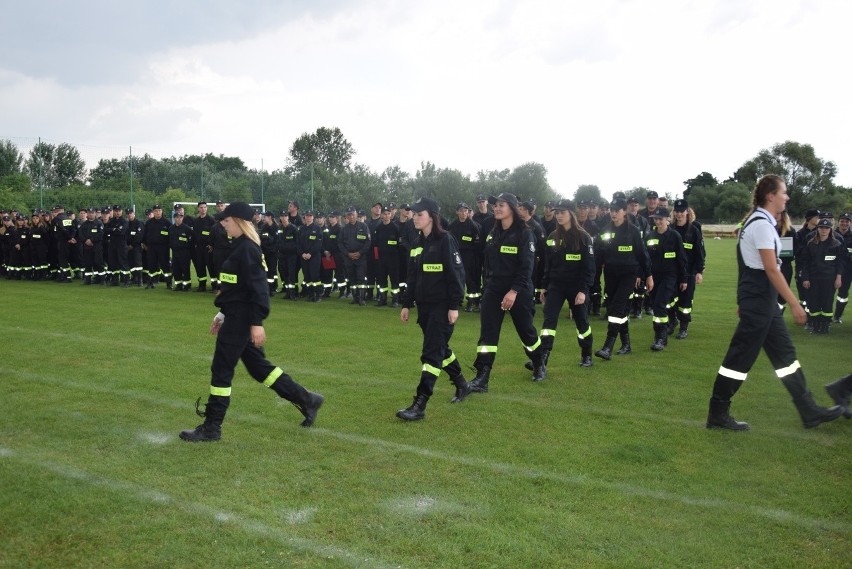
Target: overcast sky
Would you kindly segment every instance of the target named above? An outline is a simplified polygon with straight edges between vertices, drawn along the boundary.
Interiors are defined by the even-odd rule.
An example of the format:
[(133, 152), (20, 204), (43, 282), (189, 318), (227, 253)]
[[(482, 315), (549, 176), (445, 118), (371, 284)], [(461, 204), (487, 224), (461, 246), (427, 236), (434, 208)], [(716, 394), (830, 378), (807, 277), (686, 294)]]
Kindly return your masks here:
[(76, 144), (92, 168), (98, 158), (148, 153), (156, 157), (210, 152), (241, 157), (249, 167), (271, 170), (284, 166), (289, 146), (300, 135), (323, 126), (340, 128), (357, 152), (354, 160), (379, 173), (394, 164), (413, 175), (423, 160), (473, 176), (480, 170), (511, 168), (532, 161), (544, 164), (554, 190), (569, 197), (580, 184), (597, 184), (605, 195), (642, 185), (673, 196), (683, 191), (683, 181), (707, 170), (721, 180), (761, 150), (786, 140), (812, 144), (820, 157), (838, 164), (837, 183), (852, 187), (852, 107), (849, 92), (851, 2), (841, 0), (651, 0), (541, 1), (431, 0), (427, 2), (303, 0), (79, 2), (0, 0), (3, 57), (0, 61), (0, 138), (11, 138), (26, 153), (36, 139)]

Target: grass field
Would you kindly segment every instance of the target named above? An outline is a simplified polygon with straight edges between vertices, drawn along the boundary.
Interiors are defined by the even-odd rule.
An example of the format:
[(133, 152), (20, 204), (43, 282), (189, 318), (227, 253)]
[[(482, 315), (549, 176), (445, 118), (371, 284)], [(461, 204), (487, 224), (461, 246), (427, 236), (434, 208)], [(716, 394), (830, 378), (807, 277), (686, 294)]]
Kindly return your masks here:
[[(708, 241), (708, 270), (698, 291), (690, 337), (654, 354), (650, 317), (630, 323), (635, 353), (580, 370), (572, 321), (561, 319), (546, 382), (531, 384), (522, 349), (509, 321), (505, 323), (490, 390), (451, 406), (452, 387), (442, 375), (423, 422), (404, 424), (393, 413), (410, 403), (419, 375), (420, 330), (414, 322), (402, 324), (393, 308), (353, 307), (334, 298), (318, 305), (275, 299), (267, 324), (267, 355), (302, 384), (327, 396), (314, 429), (301, 429), (299, 412), (238, 370), (221, 443), (188, 444), (176, 434), (199, 423), (192, 404), (207, 394), (214, 339), (206, 333), (214, 311), (210, 294), (1, 281), (4, 323), (0, 450), (0, 567), (449, 567), (453, 568), (656, 567), (848, 567), (852, 532), (849, 495), (852, 461), (852, 422), (842, 419), (807, 431), (763, 355), (733, 402), (732, 413), (753, 428), (744, 434), (704, 429), (711, 384), (735, 325), (735, 268), (734, 241)], [(821, 338), (793, 329), (798, 355), (818, 403), (830, 403), (821, 385), (851, 372), (852, 319)], [(479, 327), (477, 314), (462, 314), (451, 344), (465, 367), (472, 364)], [(604, 339), (605, 321), (593, 321), (596, 349)]]

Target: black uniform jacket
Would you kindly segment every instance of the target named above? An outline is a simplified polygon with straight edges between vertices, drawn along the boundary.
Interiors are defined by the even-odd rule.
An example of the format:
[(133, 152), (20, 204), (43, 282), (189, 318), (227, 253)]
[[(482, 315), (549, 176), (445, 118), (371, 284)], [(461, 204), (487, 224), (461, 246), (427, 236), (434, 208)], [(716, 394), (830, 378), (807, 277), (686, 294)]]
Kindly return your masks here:
[(296, 240), (298, 236), (299, 229), (297, 225), (289, 224), (287, 226), (281, 225), (278, 230), (278, 248), (279, 254), (285, 257), (295, 255), (297, 254), (297, 245)]
[(517, 221), (507, 230), (502, 232), (498, 229), (487, 236), (484, 251), (484, 261), (486, 280), (486, 287), (494, 286), (497, 290), (510, 289), (517, 291), (532, 290), (532, 274), (535, 261), (536, 250), (535, 245), (536, 239), (531, 229), (521, 221)]
[(150, 246), (153, 245), (169, 245), (169, 232), (168, 230), (171, 224), (168, 220), (162, 217), (160, 219), (152, 218), (146, 221), (145, 226), (144, 239), (144, 243)]
[(364, 222), (357, 222), (353, 224), (347, 223), (342, 227), (340, 235), (340, 249), (344, 254), (360, 252), (363, 259), (370, 252), (371, 240), (371, 232), (369, 228)]
[(314, 257), (321, 255), (323, 248), (323, 231), (315, 222), (308, 225), (303, 225), (300, 227), (297, 239), (298, 251), (299, 255), (307, 253)]
[(669, 227), (662, 235), (656, 230), (649, 233), (646, 237), (646, 243), (653, 273), (663, 275), (677, 275), (677, 283), (683, 283), (687, 281), (686, 262), (686, 255), (680, 235)]
[(608, 225), (595, 239), (594, 244), (596, 262), (598, 266), (602, 265), (611, 268), (636, 268), (637, 276), (644, 278), (650, 275), (650, 263), (645, 244), (638, 229), (629, 222), (625, 220), (619, 228), (612, 224)]
[(207, 216), (194, 218), (191, 225), (193, 232), (193, 241), (196, 246), (201, 246), (206, 247), (212, 245), (212, 231), (213, 227), (216, 222), (214, 218), (210, 215), (205, 215)]
[(474, 251), (479, 249), (480, 226), (473, 221), (468, 219), (463, 222), (457, 219), (449, 224), (449, 230), (455, 238), (459, 245), (460, 250), (467, 250)]
[(415, 303), (446, 303), (449, 310), (458, 310), (464, 296), (465, 284), (465, 274), (456, 240), (449, 232), (438, 238), (434, 231), (427, 237), (422, 234), (410, 252), (407, 275), (407, 284), (402, 301), (403, 307), (410, 308)]
[(231, 314), (248, 314), (251, 325), (260, 326), (269, 313), (269, 287), (260, 247), (244, 235), (232, 241), (230, 253), (223, 263), (219, 276), (220, 290), (215, 299), (214, 303), (226, 317)]
[(169, 227), (169, 245), (172, 250), (186, 250), (190, 248), (192, 244), (193, 234), (193, 228), (185, 223), (179, 225), (176, 224)]
[(397, 259), (397, 253), (399, 249), (401, 237), (398, 225), (392, 221), (388, 224), (380, 223), (373, 231), (373, 245), (378, 248), (380, 255), (391, 255)]
[(829, 234), (829, 239), (819, 242), (813, 239), (802, 248), (801, 262), (801, 277), (803, 281), (810, 281), (816, 279), (832, 279), (844, 273), (846, 263), (847, 251), (844, 243), (834, 238), (833, 234)]
[(542, 280), (542, 287), (546, 288), (552, 282), (571, 287), (576, 287), (577, 291), (587, 294), (594, 283), (596, 269), (592, 239), (586, 232), (581, 233), (582, 241), (578, 247), (571, 247), (558, 239), (558, 232), (554, 231), (549, 237), (546, 243), (545, 256), (545, 268)]
[(687, 267), (687, 274), (694, 275), (697, 273), (703, 273), (705, 269), (705, 261), (706, 255), (703, 236), (700, 227), (692, 223), (687, 223), (682, 226), (672, 225), (671, 228), (675, 230), (681, 236), (686, 255)]

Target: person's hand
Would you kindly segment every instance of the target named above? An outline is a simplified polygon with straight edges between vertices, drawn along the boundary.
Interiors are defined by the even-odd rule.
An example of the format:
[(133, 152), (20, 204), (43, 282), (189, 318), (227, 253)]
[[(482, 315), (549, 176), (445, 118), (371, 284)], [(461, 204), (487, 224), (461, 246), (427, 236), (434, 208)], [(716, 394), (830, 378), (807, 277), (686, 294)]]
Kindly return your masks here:
[(544, 304), (546, 296), (546, 290), (542, 290), (540, 294), (539, 299), (542, 304)]
[(684, 291), (686, 290), (688, 285), (687, 284), (686, 282), (682, 282), (684, 283), (680, 283), (679, 289), (680, 291)]
[(697, 273), (695, 276), (695, 282), (697, 286), (703, 282), (703, 274), (701, 273)]
[(507, 311), (511, 310), (516, 300), (517, 292), (513, 290), (509, 290), (504, 297), (501, 303), (501, 307), (503, 311)]
[(402, 308), (400, 313), (400, 317), (401, 321), (407, 323), (409, 320), (410, 312), (408, 308)]
[(452, 309), (448, 311), (448, 321), (450, 325), (451, 325), (455, 324), (457, 320), (459, 315), (459, 311), (457, 310), (452, 310)]
[(218, 332), (225, 318), (224, 314), (222, 312), (218, 312), (214, 318), (211, 325), (210, 330), (210, 335), (217, 335)]
[(810, 282), (809, 280), (805, 280), (802, 284), (803, 288), (808, 289), (810, 288)]
[(648, 276), (646, 280), (646, 288), (648, 293), (650, 293), (653, 289), (654, 285), (654, 281), (652, 276)]
[(18, 244), (17, 243), (14, 247), (15, 249), (19, 251), (20, 249), (20, 245)]
[(802, 306), (796, 303), (791, 306), (791, 311), (795, 324), (802, 326), (806, 324), (807, 320), (807, 315), (805, 311)]
[(585, 293), (581, 292), (578, 292), (576, 296), (573, 304), (578, 306), (584, 304), (586, 301), (586, 297)]
[(835, 289), (839, 289), (841, 287), (842, 283), (841, 275), (837, 275), (835, 279), (834, 286)]
[(266, 337), (265, 335), (265, 331), (262, 325), (260, 326), (251, 326), (250, 332), (250, 336), (251, 342), (254, 346), (258, 348), (262, 347), (265, 342)]

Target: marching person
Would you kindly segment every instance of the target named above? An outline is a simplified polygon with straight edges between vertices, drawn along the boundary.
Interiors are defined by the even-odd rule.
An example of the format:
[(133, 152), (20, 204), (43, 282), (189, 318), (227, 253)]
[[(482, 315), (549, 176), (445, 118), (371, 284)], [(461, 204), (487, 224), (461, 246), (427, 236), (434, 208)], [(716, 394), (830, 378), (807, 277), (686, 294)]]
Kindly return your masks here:
[(279, 367), (274, 366), (266, 358), (262, 347), (266, 338), (263, 321), (269, 314), (269, 296), (258, 236), (251, 222), (254, 212), (246, 202), (233, 202), (219, 214), (222, 224), (232, 239), (231, 252), (225, 260), (219, 273), (220, 288), (214, 302), (220, 311), (214, 318), (209, 332), (217, 336), (211, 371), (211, 385), (205, 411), (200, 411), (196, 402), (196, 411), (205, 421), (193, 430), (183, 430), (179, 438), (191, 442), (220, 441), (222, 424), (230, 402), (231, 386), (237, 361), (241, 360), (252, 377), (297, 407), (304, 416), (301, 426), (309, 427), (314, 423), (318, 411), (324, 400), (322, 395), (310, 392), (296, 382)]
[(662, 351), (667, 345), (669, 318), (669, 312), (676, 303), (675, 295), (687, 289), (686, 255), (680, 234), (669, 227), (670, 221), (668, 208), (659, 207), (652, 215), (654, 229), (646, 238), (646, 243), (654, 285), (651, 295), (651, 304), (653, 312), (653, 326), (655, 334), (655, 340), (651, 347), (652, 351)]
[(174, 212), (174, 224), (169, 227), (169, 243), (172, 254), (173, 276), (173, 290), (187, 292), (191, 291), (191, 268), (193, 228), (184, 222), (185, 216), (182, 208)]
[[(548, 237), (546, 243), (545, 266), (542, 281), (544, 290), (541, 294), (541, 300), (544, 304), (544, 320), (541, 333), (543, 363), (547, 364), (554, 341), (560, 312), (564, 303), (568, 302), (576, 328), (581, 357), (579, 365), (584, 368), (593, 366), (592, 357), (593, 336), (589, 320), (587, 299), (594, 280), (596, 267), (591, 236), (580, 227), (567, 199), (553, 205), (557, 227)], [(528, 363), (529, 369), (533, 365)]]
[(294, 301), (298, 299), (296, 292), (297, 287), (298, 265), (297, 259), (298, 255), (297, 248), (298, 226), (291, 223), (286, 210), (280, 213), (277, 245), (278, 269), (282, 283), (282, 297)]
[(469, 384), (462, 375), (462, 369), (450, 347), (449, 343), (464, 295), (464, 269), (455, 238), (441, 226), (439, 205), (433, 199), (421, 198), (411, 206), (414, 225), (422, 233), (411, 250), (408, 271), (408, 282), (403, 295), (400, 317), (403, 322), (408, 322), (411, 308), (416, 301), (417, 313), (417, 322), (423, 333), (423, 343), (421, 353), (422, 369), (420, 379), (412, 405), (397, 412), (397, 417), (407, 421), (419, 420), (425, 418), (425, 406), (432, 395), (436, 381), (442, 370), (448, 374), (456, 390), (451, 402), (455, 403), (464, 400), (470, 392)]
[(679, 324), (677, 339), (685, 339), (688, 334), (688, 328), (692, 318), (692, 307), (696, 286), (702, 284), (706, 255), (703, 236), (699, 225), (695, 223), (694, 215), (685, 199), (679, 199), (674, 201), (674, 223), (673, 228), (681, 237), (686, 257), (686, 269), (687, 287), (677, 295), (677, 303), (669, 311), (669, 322), (668, 333), (673, 333), (676, 319)]
[(640, 283), (645, 282), (647, 292), (653, 292), (654, 282), (650, 272), (650, 263), (645, 244), (638, 229), (627, 220), (626, 207), (626, 200), (619, 198), (611, 202), (610, 211), (611, 223), (595, 238), (594, 251), (596, 264), (603, 267), (608, 322), (607, 335), (604, 346), (594, 354), (605, 360), (610, 360), (617, 336), (621, 338), (621, 347), (616, 353), (621, 356), (632, 352), (629, 333), (629, 318), (628, 313), (630, 296)]
[(843, 213), (839, 218), (838, 222), (839, 226), (837, 233), (842, 238), (847, 251), (847, 259), (845, 271), (842, 279), (841, 286), (837, 293), (836, 304), (832, 321), (837, 324), (842, 324), (842, 317), (848, 302), (849, 292), (852, 281), (852, 227), (852, 214), (848, 213)]
[[(230, 252), (231, 242), (231, 238), (220, 222), (216, 221), (212, 226), (210, 240), (211, 249), (210, 254), (211, 265), (210, 274), (211, 290), (215, 291), (219, 289), (220, 282), (218, 277), (220, 269)], [(223, 212), (225, 208), (223, 201), (216, 201), (217, 214)]]
[(807, 317), (805, 311), (797, 302), (779, 269), (778, 255), (781, 248), (780, 240), (775, 229), (775, 214), (784, 210), (789, 199), (786, 183), (780, 176), (769, 174), (758, 180), (753, 191), (753, 209), (739, 232), (737, 247), (738, 274), (737, 297), (739, 321), (715, 380), (710, 401), (706, 427), (740, 431), (749, 429), (748, 423), (736, 421), (729, 413), (731, 399), (742, 385), (762, 348), (766, 353), (778, 377), (790, 394), (806, 429), (835, 419), (843, 413), (843, 407), (824, 408), (817, 405), (809, 391), (788, 330), (777, 302), (779, 292), (789, 304), (796, 325), (804, 325)]
[(841, 287), (846, 261), (847, 252), (845, 245), (834, 236), (831, 220), (826, 218), (818, 221), (815, 232), (803, 249), (801, 257), (802, 261), (801, 274), (803, 288), (808, 291), (808, 307), (813, 325), (813, 334), (828, 334), (832, 317), (835, 291)]
[(513, 194), (504, 192), (495, 197), (491, 195), (488, 199), (493, 208), (495, 222), (491, 232), (486, 239), (484, 251), (485, 261), (485, 288), (482, 296), (480, 318), (480, 334), (474, 367), (477, 371), (476, 377), (469, 383), (473, 392), (487, 392), (491, 372), (496, 355), (503, 319), (508, 312), (526, 352), (533, 363), (533, 382), (545, 379), (546, 369), (542, 356), (541, 340), (533, 323), (535, 309), (532, 278), (536, 252), (534, 233), (522, 219), (518, 211), (518, 198)]

